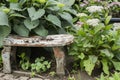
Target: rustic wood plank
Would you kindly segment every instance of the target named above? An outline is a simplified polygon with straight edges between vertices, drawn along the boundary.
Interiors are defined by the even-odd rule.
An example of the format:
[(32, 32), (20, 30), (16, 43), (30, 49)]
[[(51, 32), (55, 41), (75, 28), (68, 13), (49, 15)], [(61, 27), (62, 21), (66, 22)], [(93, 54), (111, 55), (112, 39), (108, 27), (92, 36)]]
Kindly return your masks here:
[(3, 48), (2, 53), (3, 66), (3, 72), (6, 73), (11, 73), (11, 68), (10, 57), (11, 47), (9, 46), (4, 46), (4, 50)]
[(56, 69), (56, 73), (59, 75), (65, 75), (65, 55), (63, 49), (62, 51), (62, 47), (54, 47), (53, 49), (55, 58), (56, 60), (56, 66), (57, 64)]
[(34, 47), (48, 47), (59, 46), (63, 46), (68, 45), (72, 43), (74, 38), (72, 35), (66, 34), (63, 34), (59, 35), (49, 35), (46, 37), (34, 36), (26, 38), (28, 37), (22, 37), (14, 35), (11, 35), (6, 38), (5, 37), (4, 44), (6, 46), (19, 46)]

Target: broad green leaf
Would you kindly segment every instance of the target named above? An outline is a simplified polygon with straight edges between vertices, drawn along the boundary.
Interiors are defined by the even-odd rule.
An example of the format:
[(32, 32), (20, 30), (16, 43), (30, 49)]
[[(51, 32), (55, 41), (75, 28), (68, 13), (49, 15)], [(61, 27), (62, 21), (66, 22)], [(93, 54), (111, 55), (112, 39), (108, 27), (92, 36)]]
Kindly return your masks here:
[(102, 27), (105, 27), (104, 24), (100, 24), (94, 28), (95, 34), (104, 28)]
[(31, 21), (31, 20), (27, 18), (28, 19), (24, 20), (24, 24), (31, 32), (31, 28), (32, 29), (36, 28), (39, 24), (39, 20), (37, 20)]
[(40, 36), (45, 36), (49, 33), (48, 32), (43, 26), (41, 26), (36, 28), (35, 27), (34, 32)]
[(29, 34), (29, 30), (23, 25), (22, 24), (18, 25), (17, 24), (14, 26), (14, 30), (18, 35), (23, 36), (28, 36)]
[(112, 61), (112, 62), (114, 66), (115, 70), (119, 70), (120, 72), (120, 62)]
[(92, 71), (94, 68), (95, 64), (91, 63), (92, 62), (88, 59), (89, 60), (84, 60), (83, 64), (84, 64), (85, 69), (89, 75), (91, 75)]
[(112, 16), (107, 16), (107, 18), (105, 20), (105, 24), (108, 24)]
[(68, 13), (66, 12), (62, 12), (64, 13), (59, 13), (59, 14), (61, 17), (62, 18), (69, 22), (72, 26), (73, 25), (72, 20), (72, 16)]
[(19, 3), (22, 7), (23, 5), (27, 0), (20, 0)]
[(10, 3), (10, 9), (18, 11), (22, 11), (21, 7), (20, 7), (19, 3)]
[(99, 51), (103, 54), (104, 54), (109, 58), (113, 58), (113, 56), (114, 56), (112, 52), (111, 53), (108, 49), (104, 49)]
[(56, 26), (61, 27), (61, 22), (57, 16), (50, 14), (47, 16), (47, 20), (51, 22), (56, 25)]
[(34, 14), (34, 18), (33, 16), (32, 20), (36, 20), (40, 18), (45, 14), (45, 10), (44, 9), (40, 9)]
[(95, 66), (96, 60), (97, 62), (97, 57), (95, 56), (89, 56), (89, 58), (88, 59), (83, 61), (83, 66), (84, 64), (85, 69), (90, 76)]
[(106, 28), (104, 29), (109, 30), (113, 27), (112, 24), (110, 24), (104, 27)]
[(112, 76), (114, 79), (112, 80), (119, 80), (120, 78), (120, 73), (118, 72), (114, 72), (116, 73), (112, 74)]
[(108, 74), (109, 76), (109, 72), (108, 61), (106, 59), (102, 59), (101, 61), (103, 66), (103, 69), (104, 73)]
[(34, 7), (30, 7), (32, 8), (28, 8), (28, 12), (30, 17), (32, 21), (35, 20), (39, 19), (40, 18), (45, 14), (45, 10), (43, 9), (39, 9), (37, 12)]
[(29, 15), (32, 21), (32, 17), (33, 18), (36, 11), (34, 7), (29, 8), (27, 10)]
[(95, 64), (97, 61), (98, 57), (94, 55), (90, 55), (89, 58), (91, 62)]
[(17, 17), (26, 18), (26, 17), (18, 13), (13, 13), (12, 15), (11, 13), (9, 17)]
[(0, 47), (2, 47), (4, 38), (9, 35), (10, 31), (11, 33), (11, 28), (7, 26), (0, 26)]
[(97, 78), (97, 80), (106, 80), (103, 74), (103, 72), (100, 76), (100, 79)]
[(8, 21), (8, 17), (5, 13), (0, 11), (0, 25), (4, 26), (2, 25), (9, 26)]
[(67, 6), (72, 6), (75, 2), (75, 0), (57, 0), (62, 3), (63, 3)]
[(77, 13), (77, 11), (73, 9), (72, 9), (69, 7), (65, 7), (67, 6), (63, 7), (63, 10), (68, 12), (74, 15), (78, 14)]

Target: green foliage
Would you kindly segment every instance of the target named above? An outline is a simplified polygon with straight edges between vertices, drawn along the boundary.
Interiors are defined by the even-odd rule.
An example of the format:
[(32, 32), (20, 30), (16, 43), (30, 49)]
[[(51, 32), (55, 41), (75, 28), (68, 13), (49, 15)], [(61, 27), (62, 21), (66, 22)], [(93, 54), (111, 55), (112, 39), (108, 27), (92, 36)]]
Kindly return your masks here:
[(76, 80), (74, 76), (69, 76), (67, 80)]
[(119, 80), (120, 78), (120, 73), (118, 72), (116, 72), (110, 76), (104, 76), (102, 73), (99, 79), (98, 77), (97, 80)]
[[(120, 54), (119, 56), (120, 50), (120, 43), (119, 45), (120, 37), (120, 30), (114, 30), (114, 26), (111, 24), (110, 23), (111, 15), (109, 15), (109, 11), (105, 9), (104, 9), (105, 4), (104, 6), (103, 3), (99, 3), (92, 0), (87, 2), (89, 2), (90, 3), (82, 7), (75, 7), (79, 9), (78, 12), (78, 13), (74, 19), (75, 23), (74, 28), (69, 28), (68, 26), (67, 31), (70, 33), (75, 36), (75, 38), (74, 43), (70, 46), (69, 51), (69, 55), (73, 56), (75, 60), (74, 65), (75, 69), (76, 67), (80, 67), (83, 71), (84, 69), (90, 76), (95, 68), (102, 68), (102, 70), (104, 73), (109, 75), (111, 73), (109, 73), (110, 71), (109, 70), (114, 68), (115, 70), (119, 70), (120, 68)], [(100, 12), (97, 12), (98, 9), (94, 10), (94, 9), (87, 10), (88, 8), (89, 7), (94, 5), (96, 3), (97, 5), (93, 6), (96, 8), (102, 6), (103, 8), (101, 8)], [(102, 18), (104, 17), (105, 19), (103, 20)], [(75, 6), (74, 4), (74, 8)], [(98, 6), (99, 4), (100, 6)]]
[[(72, 20), (71, 12), (72, 14), (73, 12), (73, 10), (71, 6), (74, 4), (75, 0), (42, 0), (7, 0), (5, 1), (1, 1), (0, 10), (0, 28), (2, 27), (6, 28), (7, 26), (9, 29), (10, 30), (6, 31), (0, 29), (1, 34), (4, 34), (4, 36), (2, 35), (0, 35), (1, 38), (0, 42), (0, 46), (2, 46), (2, 42), (4, 38), (5, 37), (11, 33), (11, 32), (21, 36), (27, 36), (27, 37), (32, 35), (36, 35), (45, 36), (49, 34), (51, 34), (51, 28), (52, 30), (52, 34), (59, 34), (60, 30), (66, 31), (63, 28), (67, 26), (64, 24), (62, 24), (63, 20), (67, 23), (67, 22), (72, 23), (68, 25), (71, 26), (73, 25)], [(74, 11), (75, 13), (75, 10)], [(71, 20), (68, 20), (69, 19)]]
[(28, 70), (30, 68), (30, 64), (29, 59), (25, 54), (26, 53), (22, 53), (18, 56), (21, 58), (20, 63), (21, 68), (24, 70)]
[(54, 71), (52, 71), (48, 74), (53, 77), (56, 75), (56, 72)]
[(51, 62), (45, 61), (45, 57), (40, 57), (42, 58), (36, 58), (35, 63), (32, 63), (31, 66), (31, 71), (33, 72), (37, 72), (38, 73), (47, 71), (51, 66)]
[(37, 58), (36, 58), (34, 63), (30, 63), (30, 62), (29, 58), (24, 54), (26, 53), (22, 53), (18, 56), (21, 58), (20, 63), (21, 68), (24, 70), (29, 70), (30, 68), (31, 72), (31, 76), (33, 76), (37, 73), (39, 73), (47, 71), (51, 66), (51, 62), (45, 60), (45, 57)]
[(69, 50), (69, 55), (75, 56), (74, 57), (76, 61), (80, 61), (80, 64), (78, 66), (80, 65), (82, 69), (83, 68), (87, 71), (90, 76), (92, 72), (93, 69), (94, 71), (95, 66), (99, 65), (97, 66), (101, 67), (99, 66), (103, 67), (103, 69), (104, 73), (109, 74), (109, 69), (113, 67), (114, 65), (115, 70), (119, 70), (120, 68), (120, 66), (119, 57), (115, 57), (117, 56), (115, 55), (120, 53), (119, 47), (120, 49), (120, 44), (117, 43), (118, 39), (119, 41), (120, 34), (119, 30), (117, 31), (113, 31), (112, 29), (106, 30), (107, 26), (104, 25), (103, 27), (99, 25), (99, 26), (92, 27), (87, 25), (88, 24), (84, 24), (83, 26), (78, 29), (80, 30), (71, 31), (71, 33), (75, 36), (75, 40), (73, 44), (71, 46)]

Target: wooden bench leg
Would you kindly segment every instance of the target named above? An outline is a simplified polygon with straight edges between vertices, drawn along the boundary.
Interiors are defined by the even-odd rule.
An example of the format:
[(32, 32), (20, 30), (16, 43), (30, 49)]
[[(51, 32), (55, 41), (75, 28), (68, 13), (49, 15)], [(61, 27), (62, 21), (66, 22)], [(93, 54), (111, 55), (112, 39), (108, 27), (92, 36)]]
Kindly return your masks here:
[(11, 47), (9, 46), (4, 46), (4, 50), (3, 48), (2, 53), (3, 66), (3, 72), (6, 73), (11, 73), (11, 69), (10, 58)]
[(56, 73), (59, 75), (65, 75), (65, 56), (64, 52), (61, 47), (54, 47), (53, 49), (55, 58), (56, 60), (56, 66), (57, 64), (56, 69)]

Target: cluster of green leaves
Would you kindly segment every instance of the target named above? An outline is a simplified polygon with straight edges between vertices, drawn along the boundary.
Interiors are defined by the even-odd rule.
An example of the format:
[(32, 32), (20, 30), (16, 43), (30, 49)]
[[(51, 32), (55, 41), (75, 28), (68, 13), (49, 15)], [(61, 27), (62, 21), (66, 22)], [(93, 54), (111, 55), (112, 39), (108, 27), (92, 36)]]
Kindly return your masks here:
[[(113, 25), (111, 24), (109, 24), (109, 22), (111, 18), (112, 17), (107, 15), (109, 14), (108, 10), (103, 10), (103, 12), (100, 12), (90, 13), (86, 10), (84, 9), (88, 6), (86, 6), (82, 8), (82, 12), (84, 12), (89, 16), (84, 16), (79, 18), (75, 18), (75, 22), (77, 20), (83, 24), (80, 24), (78, 22), (78, 26), (75, 27), (79, 27), (79, 25), (81, 25), (81, 27), (77, 30), (73, 28), (74, 29), (69, 29), (68, 27), (68, 32), (74, 35), (75, 37), (74, 43), (70, 46), (69, 52), (69, 56), (70, 55), (74, 56), (75, 62), (74, 61), (74, 66), (77, 67), (79, 66), (80, 68), (85, 70), (90, 75), (91, 75), (94, 68), (102, 68), (102, 69), (104, 73), (109, 75), (109, 70), (114, 67), (115, 69), (120, 71), (120, 38), (120, 30), (113, 30)], [(87, 24), (86, 21), (86, 20), (90, 19), (94, 19), (92, 18), (96, 18), (102, 21), (98, 24), (100, 25), (94, 26), (94, 27)], [(90, 2), (92, 3), (88, 5), (93, 5), (93, 2)], [(103, 21), (102, 19), (104, 16), (105, 20)]]
[(31, 64), (31, 68), (32, 72), (39, 72), (37, 73), (41, 72), (44, 72), (48, 70), (51, 66), (51, 62), (46, 61), (45, 58), (46, 57), (42, 57), (40, 58), (36, 58), (35, 63), (33, 63)]
[(35, 73), (39, 73), (47, 71), (51, 66), (51, 62), (45, 60), (45, 57), (37, 58), (36, 58), (34, 63), (30, 63), (30, 62), (29, 58), (24, 54), (26, 53), (22, 53), (18, 56), (21, 58), (20, 63), (21, 68), (24, 70), (29, 70), (30, 69), (32, 73), (32, 77), (33, 75), (34, 77)]
[(54, 34), (65, 33), (64, 27), (66, 27), (68, 25), (72, 26), (73, 25), (72, 20), (72, 15), (74, 15), (76, 14), (75, 10), (70, 7), (74, 4), (75, 0), (4, 0), (0, 2), (0, 47), (2, 44), (2, 42), (4, 38), (12, 32), (12, 34), (16, 34), (22, 36), (27, 36), (36, 35), (45, 36), (49, 34)]
[(21, 54), (17, 56), (19, 56), (21, 60), (20, 61), (20, 65), (23, 70), (28, 70), (29, 69), (31, 64), (30, 65), (29, 57), (24, 54), (26, 53), (21, 53)]
[(116, 72), (110, 76), (104, 76), (102, 73), (99, 79), (98, 77), (97, 80), (119, 80), (120, 78), (120, 73), (118, 72)]

